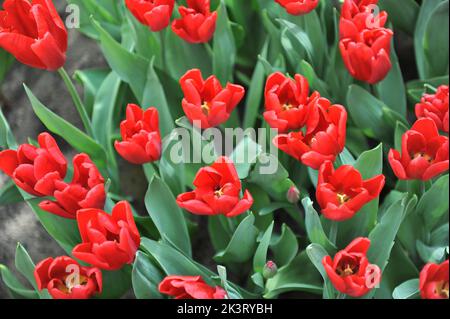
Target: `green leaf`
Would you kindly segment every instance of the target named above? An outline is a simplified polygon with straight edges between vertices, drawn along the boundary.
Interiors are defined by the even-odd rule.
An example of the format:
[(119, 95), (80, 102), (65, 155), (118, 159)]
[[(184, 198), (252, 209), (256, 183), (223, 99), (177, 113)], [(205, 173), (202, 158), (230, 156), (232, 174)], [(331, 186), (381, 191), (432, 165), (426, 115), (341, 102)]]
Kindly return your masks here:
[(382, 10), (387, 11), (389, 15), (389, 19), (393, 22), (395, 28), (398, 28), (410, 35), (414, 34), (416, 23), (419, 12), (420, 6), (416, 1), (412, 0), (398, 0), (394, 1), (390, 0), (380, 0), (379, 4)]
[(313, 207), (313, 203), (309, 197), (305, 197), (302, 201), (303, 206), (305, 210), (305, 219), (306, 229), (310, 242), (318, 244), (325, 248), (329, 253), (335, 252), (336, 248), (334, 244), (329, 240), (324, 231), (317, 211)]
[(393, 292), (392, 297), (395, 299), (420, 299), (419, 283), (419, 279), (412, 279), (403, 283), (395, 288)]
[(416, 243), (417, 251), (422, 261), (426, 263), (433, 263), (438, 264), (442, 263), (445, 259), (446, 257), (446, 253), (448, 249), (448, 244), (445, 246), (439, 247), (435, 247), (429, 246), (425, 244), (420, 240), (417, 240)]
[(119, 270), (115, 271), (108, 271), (102, 270), (103, 284), (102, 294), (96, 297), (100, 299), (118, 299), (122, 297), (127, 292), (131, 289), (131, 276), (132, 268), (130, 265), (126, 265)]
[[(84, 105), (86, 106), (88, 114), (92, 114), (92, 111), (96, 94), (102, 84), (107, 76), (109, 72), (105, 69), (87, 69), (85, 70), (78, 70), (74, 73), (74, 77), (83, 87)], [(95, 125), (93, 128), (95, 129)]]
[(425, 31), (423, 41), (423, 46), (426, 62), (427, 78), (440, 76), (444, 75), (448, 75), (449, 69), (449, 62), (448, 58), (449, 54), (449, 44), (448, 40), (449, 36), (449, 1), (447, 0), (439, 4), (430, 16)]
[(391, 49), (391, 55), (392, 67), (386, 78), (382, 81), (377, 84), (375, 88), (378, 93), (380, 99), (387, 105), (391, 107), (396, 112), (406, 118), (407, 102), (406, 91), (405, 87), (402, 73), (398, 59), (394, 49)]
[(153, 106), (158, 109), (159, 117), (160, 128), (162, 136), (165, 136), (171, 133), (175, 126), (166, 97), (166, 94), (162, 85), (154, 68), (154, 60), (152, 60), (149, 65), (146, 79), (144, 88), (144, 92), (143, 97), (141, 103), (145, 110), (148, 106)]
[(14, 149), (18, 146), (11, 131), (8, 123), (0, 107), (0, 147), (4, 149)]
[(322, 261), (324, 257), (329, 255), (323, 247), (318, 244), (313, 243), (306, 248), (306, 252), (309, 258), (321, 275), (324, 281), (324, 286), (323, 295), (324, 299), (335, 299), (336, 292), (334, 288), (329, 279), (329, 277), (324, 268)]
[(391, 250), (393, 246), (396, 235), (407, 212), (407, 205), (409, 205), (406, 194), (403, 198), (394, 203), (386, 212), (377, 225), (368, 236), (371, 241), (371, 246), (368, 252), (368, 258), (370, 262), (379, 266), (382, 271), (387, 265)]
[[(420, 79), (430, 78), (428, 67), (426, 59), (424, 41), (425, 43), (425, 35), (427, 31), (428, 24), (435, 10), (442, 2), (442, 0), (423, 0), (422, 3), (417, 20), (414, 36), (415, 55)], [(442, 34), (446, 32), (438, 32)], [(448, 44), (447, 40), (444, 41)]]
[(142, 57), (127, 51), (128, 50), (123, 47), (96, 21), (92, 17), (92, 23), (99, 34), (100, 46), (105, 57), (112, 70), (113, 70), (121, 77), (123, 81), (128, 83), (139, 102), (143, 101), (148, 74), (148, 70), (150, 63), (150, 61)]
[(80, 152), (87, 153), (99, 168), (106, 168), (106, 155), (104, 150), (101, 145), (100, 145), (90, 137), (67, 121), (57, 115), (50, 110), (37, 99), (29, 88), (25, 85), (24, 85), (26, 93), (31, 103), (33, 109), (35, 113), (45, 126), (52, 132), (60, 136), (73, 147)]
[(0, 190), (0, 205), (6, 205), (21, 202), (23, 201), (23, 199), (15, 184), (12, 180), (9, 180)]
[(257, 228), (254, 226), (255, 218), (251, 213), (240, 223), (232, 237), (227, 247), (223, 251), (219, 252), (214, 256), (214, 260), (220, 263), (243, 263), (249, 260), (253, 255), (255, 251), (256, 245), (256, 240), (258, 232)]
[(349, 110), (349, 113), (357, 126), (369, 137), (392, 144), (396, 121), (396, 120), (405, 121), (401, 115), (389, 108), (382, 102), (362, 88), (356, 85), (351, 85), (348, 90), (347, 95), (347, 106)]
[(426, 229), (430, 231), (434, 229), (442, 219), (442, 218), (446, 213), (448, 217), (449, 206), (448, 197), (447, 195), (449, 191), (449, 176), (448, 174), (439, 178), (425, 194), (421, 198), (417, 206), (417, 212), (422, 215), (424, 220)]
[(255, 141), (249, 135), (245, 135), (236, 147), (230, 157), (233, 162), (234, 163), (240, 179), (245, 179), (248, 177), (251, 167), (255, 164), (258, 157), (262, 151), (262, 146)]
[(226, 6), (222, 0), (221, 1), (217, 13), (218, 15), (216, 28), (214, 36), (214, 42), (213, 49), (214, 53), (213, 60), (213, 72), (221, 82), (223, 85), (228, 81), (232, 82), (233, 78), (233, 72), (236, 55), (236, 50), (233, 32), (232, 31), (227, 12)]
[(22, 285), (18, 279), (14, 275), (6, 266), (0, 264), (0, 274), (4, 283), (11, 293), (14, 298), (27, 299), (40, 299), (36, 291), (28, 289)]
[(155, 176), (149, 186), (145, 198), (145, 204), (149, 215), (158, 229), (163, 239), (172, 244), (188, 255), (191, 256), (191, 244), (185, 219), (183, 212), (178, 206), (175, 199), (167, 185), (161, 181), (159, 177)]
[(254, 272), (261, 272), (263, 269), (268, 260), (267, 261), (267, 256), (274, 225), (273, 221), (270, 226), (269, 226), (259, 242), (259, 244), (256, 250), (253, 261), (253, 266)]
[(217, 269), (219, 276), (221, 280), (221, 285), (225, 290), (227, 293), (228, 298), (234, 300), (239, 299), (243, 299), (242, 295), (234, 288), (233, 287), (227, 279), (227, 271), (226, 267), (222, 266), (218, 266)]
[(11, 66), (14, 61), (14, 57), (10, 54), (1, 48), (0, 49), (0, 83), (3, 82), (4, 79)]
[(142, 252), (138, 251), (133, 265), (132, 276), (132, 284), (134, 293), (137, 299), (157, 299), (162, 298), (158, 288), (159, 283), (163, 280), (163, 276), (159, 270), (150, 260), (149, 256)]
[(310, 38), (308, 34), (300, 28), (300, 27), (293, 23), (283, 19), (277, 19), (277, 20), (282, 26), (286, 28), (289, 33), (305, 51), (307, 55), (309, 61), (313, 61), (315, 52), (314, 49), (313, 45)]
[(279, 269), (276, 276), (266, 281), (266, 291), (264, 295), (266, 299), (274, 298), (280, 294), (286, 292), (301, 291), (316, 294), (322, 294), (322, 284), (320, 276), (313, 265), (310, 261), (305, 251), (303, 251), (288, 265)]
[[(249, 88), (247, 94), (246, 102), (245, 106), (244, 123), (244, 128), (249, 128), (253, 127), (256, 123), (259, 112), (261, 105), (265, 81), (265, 72), (264, 65), (259, 58), (254, 70)], [(269, 43), (267, 39), (260, 54), (261, 58), (267, 59)]]
[(288, 264), (294, 259), (298, 252), (299, 246), (296, 235), (294, 233), (286, 224), (283, 224), (282, 227), (281, 235), (278, 240), (271, 244), (271, 249), (274, 255), (274, 260), (276, 264), (280, 267)]

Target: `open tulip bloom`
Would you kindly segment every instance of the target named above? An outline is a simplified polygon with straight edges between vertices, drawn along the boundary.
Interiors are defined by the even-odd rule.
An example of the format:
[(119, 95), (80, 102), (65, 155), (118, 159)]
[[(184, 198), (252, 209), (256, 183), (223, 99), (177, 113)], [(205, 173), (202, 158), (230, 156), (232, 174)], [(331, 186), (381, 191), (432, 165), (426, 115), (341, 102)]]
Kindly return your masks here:
[[(341, 0), (163, 0), (67, 1), (37, 0), (3, 0), (0, 5), (0, 85), (0, 122), (0, 245), (15, 245), (20, 237), (14, 257), (7, 248), (0, 253), (0, 296), (30, 299), (202, 299), (206, 300), (267, 299), (449, 299), (448, 249), (449, 245), (449, 133), (448, 0)], [(40, 236), (30, 228), (39, 222), (50, 236)], [(200, 309), (187, 301), (179, 312), (187, 313)], [(47, 239), (53, 239), (63, 250), (55, 252)], [(35, 76), (45, 75), (45, 85)], [(46, 247), (35, 252), (35, 244)]]

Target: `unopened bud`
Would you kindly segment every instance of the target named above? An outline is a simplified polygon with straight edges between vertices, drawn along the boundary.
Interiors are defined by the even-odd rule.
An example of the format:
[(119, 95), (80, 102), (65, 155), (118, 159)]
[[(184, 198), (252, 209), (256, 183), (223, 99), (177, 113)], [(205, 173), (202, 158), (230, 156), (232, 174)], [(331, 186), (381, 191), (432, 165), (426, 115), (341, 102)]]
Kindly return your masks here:
[(294, 204), (298, 202), (300, 198), (300, 191), (295, 186), (291, 186), (288, 191), (287, 194), (287, 198), (288, 202)]
[(278, 269), (277, 265), (272, 261), (268, 261), (264, 267), (263, 272), (263, 276), (265, 279), (269, 279), (274, 277), (277, 273)]

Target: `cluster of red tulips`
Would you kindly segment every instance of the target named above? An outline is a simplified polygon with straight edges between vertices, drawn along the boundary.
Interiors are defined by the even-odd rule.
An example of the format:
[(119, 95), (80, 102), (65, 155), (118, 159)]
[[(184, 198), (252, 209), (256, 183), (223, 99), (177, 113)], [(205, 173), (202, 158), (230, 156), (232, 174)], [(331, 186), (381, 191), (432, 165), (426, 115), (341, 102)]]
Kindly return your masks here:
[[(9, 176), (21, 190), (42, 200), (38, 206), (45, 212), (76, 221), (81, 240), (72, 250), (73, 258), (65, 256), (45, 259), (36, 265), (34, 275), (39, 290), (47, 289), (52, 298), (88, 298), (103, 293), (102, 271), (115, 271), (133, 263), (141, 244), (141, 236), (135, 221), (135, 214), (129, 202), (123, 200), (113, 205), (107, 205), (108, 186), (106, 175), (86, 153), (80, 153), (73, 158), (72, 173), (68, 174), (68, 162), (50, 133), (41, 133), (36, 144), (22, 144), (17, 148), (0, 151), (0, 170)], [(381, 173), (366, 179), (355, 165), (342, 165), (338, 158), (346, 147), (349, 112), (345, 106), (332, 103), (331, 98), (311, 89), (312, 81), (300, 73), (292, 76), (278, 71), (268, 75), (264, 91), (265, 110), (261, 114), (266, 123), (279, 132), (272, 142), (279, 149), (295, 160), (297, 166), (303, 165), (317, 174), (315, 196), (323, 218), (333, 223), (347, 221), (356, 217), (363, 207), (380, 196), (386, 183), (386, 176)], [(0, 47), (14, 55), (17, 60), (32, 67), (50, 70), (60, 69), (66, 63), (67, 31), (51, 0), (5, 0), (0, 15)], [(390, 149), (388, 158), (392, 171), (399, 180), (413, 180), (430, 181), (449, 170), (448, 116), (450, 88), (442, 84), (435, 92), (425, 94), (415, 108), (417, 120), (401, 137), (401, 151)], [(348, 72), (354, 79), (373, 85), (385, 79), (392, 66), (390, 55), (393, 31), (386, 27), (388, 15), (385, 11), (377, 11), (378, 0), (345, 0), (342, 6), (339, 25), (339, 49)], [(192, 182), (194, 190), (174, 195), (178, 206), (195, 215), (237, 217), (251, 210), (255, 202), (247, 183), (242, 181), (231, 158), (220, 155), (212, 165), (206, 165), (198, 170)], [(230, 83), (223, 85), (215, 74), (208, 77), (195, 67), (178, 79), (183, 96), (180, 106), (189, 122), (203, 130), (226, 124), (246, 96), (246, 89), (242, 85)], [(371, 264), (368, 254), (372, 239), (355, 236), (345, 249), (336, 252), (334, 256), (324, 255), (321, 261), (328, 279), (339, 293), (354, 297), (364, 297), (382, 281), (384, 265)], [(160, 112), (157, 106), (144, 109), (133, 103), (129, 103), (119, 129), (121, 138), (113, 144), (118, 154), (129, 163), (143, 165), (160, 161), (163, 155), (163, 135), (160, 129)], [(181, 17), (172, 21), (172, 31), (188, 43), (204, 43), (211, 40), (215, 32), (218, 12), (211, 12), (210, 0), (187, 0), (187, 5), (178, 8)], [(225, 287), (211, 285), (201, 276), (175, 273), (163, 277), (158, 287), (160, 293), (179, 299), (222, 299), (230, 297)], [(125, 0), (126, 7), (140, 23), (157, 33), (170, 25), (176, 0)], [(427, 263), (420, 273), (419, 287), (422, 298), (449, 298), (448, 259), (441, 264)], [(274, 0), (292, 15), (306, 15), (318, 7), (319, 0)], [(292, 186), (287, 196), (289, 202), (297, 203), (301, 193)], [(76, 267), (78, 276), (72, 277), (67, 268)], [(79, 261), (91, 266), (80, 265)]]

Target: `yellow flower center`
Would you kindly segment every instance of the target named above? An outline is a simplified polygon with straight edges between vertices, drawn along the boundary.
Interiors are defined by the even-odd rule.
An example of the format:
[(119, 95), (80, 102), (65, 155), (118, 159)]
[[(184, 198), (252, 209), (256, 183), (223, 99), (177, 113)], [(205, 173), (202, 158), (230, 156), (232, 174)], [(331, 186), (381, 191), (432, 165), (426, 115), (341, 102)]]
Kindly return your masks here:
[(355, 272), (353, 267), (349, 264), (345, 264), (345, 267), (343, 268), (341, 267), (337, 268), (337, 273), (342, 277), (346, 277), (354, 274)]
[(205, 115), (209, 115), (210, 111), (210, 107), (209, 103), (205, 101), (201, 106), (201, 108), (203, 112)]
[(293, 105), (289, 103), (286, 103), (282, 105), (283, 110), (286, 111), (290, 110), (291, 109), (295, 107)]
[(341, 205), (349, 201), (350, 199), (351, 198), (347, 195), (343, 193), (339, 193), (337, 194), (338, 200)]
[(412, 159), (416, 159), (420, 157), (421, 157), (428, 161), (430, 163), (432, 163), (434, 159), (429, 155), (423, 152), (418, 152), (420, 153), (417, 153), (412, 156), (414, 158)]
[(219, 198), (224, 195), (223, 188), (218, 189), (220, 190), (216, 190), (214, 194)]
[(70, 294), (75, 287), (80, 286), (87, 284), (88, 280), (88, 279), (86, 276), (80, 275), (77, 281), (76, 278), (77, 277), (72, 278), (69, 280), (66, 279), (68, 278), (65, 278), (63, 284), (60, 284), (57, 288), (61, 291), (67, 294)]
[(444, 282), (441, 282), (437, 285), (436, 290), (437, 294), (438, 294), (443, 297), (447, 299), (449, 299), (449, 284), (448, 280), (447, 282), (442, 281)]

